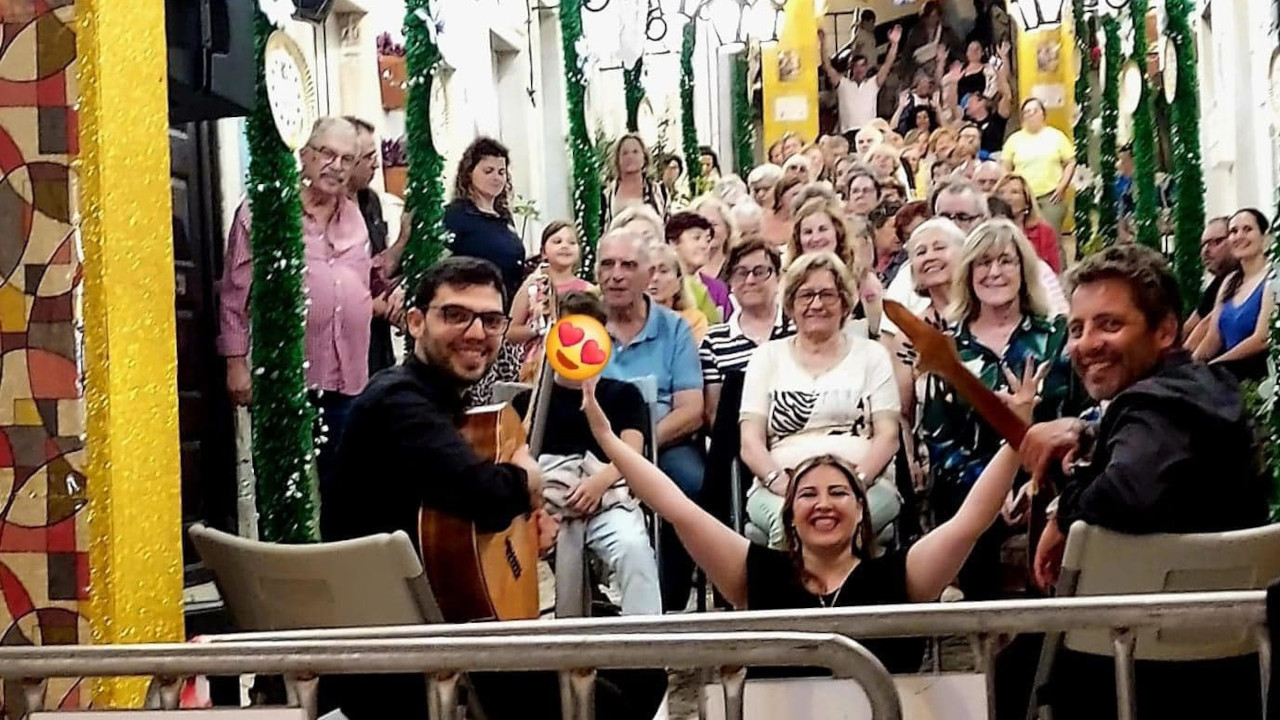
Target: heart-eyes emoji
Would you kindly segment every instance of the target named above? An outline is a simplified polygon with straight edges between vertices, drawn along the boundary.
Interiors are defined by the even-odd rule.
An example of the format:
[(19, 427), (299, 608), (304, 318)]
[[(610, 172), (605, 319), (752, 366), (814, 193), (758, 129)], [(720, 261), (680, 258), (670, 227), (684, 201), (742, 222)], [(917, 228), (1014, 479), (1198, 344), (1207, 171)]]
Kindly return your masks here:
[(560, 319), (552, 328), (546, 339), (546, 357), (552, 368), (564, 378), (575, 381), (583, 381), (600, 373), (609, 360), (612, 348), (612, 341), (605, 328), (596, 319), (586, 315), (572, 315)]

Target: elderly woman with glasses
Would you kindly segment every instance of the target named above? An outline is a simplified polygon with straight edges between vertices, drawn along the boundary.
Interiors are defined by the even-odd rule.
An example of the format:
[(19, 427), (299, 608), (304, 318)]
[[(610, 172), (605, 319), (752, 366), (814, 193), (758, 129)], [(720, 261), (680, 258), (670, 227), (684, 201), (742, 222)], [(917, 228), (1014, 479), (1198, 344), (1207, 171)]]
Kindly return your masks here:
[[(1049, 319), (1045, 292), (1036, 271), (1038, 258), (1019, 228), (1010, 220), (996, 219), (983, 222), (968, 235), (953, 274), (949, 318), (960, 359), (986, 386), (998, 392), (1009, 392), (1011, 377), (1045, 365), (1036, 422), (1074, 414), (1085, 407), (1084, 394), (1072, 370), (1066, 353), (1067, 325), (1064, 317)], [(1003, 443), (998, 433), (944, 381), (935, 377), (927, 383), (921, 422), (933, 472), (932, 504), (940, 521), (956, 513), (972, 486)], [(1002, 584), (998, 547), (1009, 534), (1008, 525), (991, 529), (959, 577), (967, 599), (986, 599), (998, 595)], [(1010, 523), (1017, 518), (1012, 512), (1005, 517)]]
[(748, 494), (747, 511), (752, 524), (767, 533), (770, 548), (786, 547), (787, 537), (782, 511), (791, 483), (790, 471), (809, 458), (831, 454), (856, 468), (858, 482), (868, 497), (872, 528), (877, 535), (897, 517), (902, 502), (894, 486), (892, 461), (899, 445), (898, 430), (900, 402), (890, 354), (882, 345), (844, 330), (858, 298), (858, 289), (843, 261), (830, 251), (805, 254), (791, 264), (784, 279), (783, 307), (797, 328), (794, 337), (769, 341), (755, 351), (745, 373), (741, 411), (741, 457), (757, 479)]

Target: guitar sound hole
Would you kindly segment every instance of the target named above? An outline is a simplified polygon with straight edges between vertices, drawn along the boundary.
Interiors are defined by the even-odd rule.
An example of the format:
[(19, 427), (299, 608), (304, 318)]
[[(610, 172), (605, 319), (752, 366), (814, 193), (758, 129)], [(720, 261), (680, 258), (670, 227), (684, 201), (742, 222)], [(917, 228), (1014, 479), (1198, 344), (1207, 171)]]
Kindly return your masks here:
[(505, 553), (506, 559), (509, 565), (515, 579), (520, 579), (522, 575), (522, 567), (510, 539), (508, 538), (504, 540)]

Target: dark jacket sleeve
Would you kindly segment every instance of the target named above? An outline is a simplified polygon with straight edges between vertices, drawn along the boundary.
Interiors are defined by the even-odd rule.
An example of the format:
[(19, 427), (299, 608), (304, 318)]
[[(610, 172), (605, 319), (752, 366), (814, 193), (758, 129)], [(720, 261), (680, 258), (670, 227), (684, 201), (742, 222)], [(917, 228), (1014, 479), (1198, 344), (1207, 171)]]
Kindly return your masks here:
[(1158, 532), (1165, 526), (1163, 514), (1175, 508), (1169, 497), (1179, 491), (1174, 485), (1183, 474), (1179, 467), (1191, 461), (1191, 440), (1188, 430), (1170, 421), (1168, 416), (1150, 408), (1126, 408), (1114, 421), (1114, 426), (1106, 439), (1106, 463), (1092, 480), (1085, 479), (1066, 482), (1059, 503), (1057, 522), (1065, 534), (1076, 519), (1119, 532), (1138, 533)]
[(503, 530), (517, 516), (531, 510), (527, 473), (522, 468), (506, 463), (493, 463), (483, 460), (473, 451), (447, 417), (428, 400), (413, 394), (385, 404), (386, 426), (397, 428), (396, 437), (388, 438), (401, 456), (398, 467), (417, 468), (404, 481), (416, 483), (421, 503), (475, 523), (481, 531)]

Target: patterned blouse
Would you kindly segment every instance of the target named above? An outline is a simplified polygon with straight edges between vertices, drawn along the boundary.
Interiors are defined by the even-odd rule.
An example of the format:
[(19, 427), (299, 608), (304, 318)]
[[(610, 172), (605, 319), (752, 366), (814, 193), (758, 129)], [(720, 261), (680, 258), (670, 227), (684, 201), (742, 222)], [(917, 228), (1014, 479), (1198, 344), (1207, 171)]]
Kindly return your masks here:
[[(971, 333), (967, 323), (954, 324), (948, 329), (954, 336), (961, 361), (990, 389), (1006, 392), (1010, 389), (1000, 365), (1008, 366), (1015, 375), (1022, 375), (1028, 355), (1037, 366), (1048, 358), (1052, 364), (1040, 391), (1041, 400), (1035, 411), (1034, 421), (1039, 422), (1077, 414), (1090, 403), (1073, 371), (1066, 353), (1067, 329), (1066, 317), (1051, 319), (1026, 315), (1010, 337), (1002, 356), (979, 342)], [(929, 451), (932, 474), (934, 506), (940, 523), (954, 515), (970, 489), (1002, 444), (1002, 439), (986, 421), (946, 383), (936, 376), (927, 378), (921, 423), (924, 439)]]

